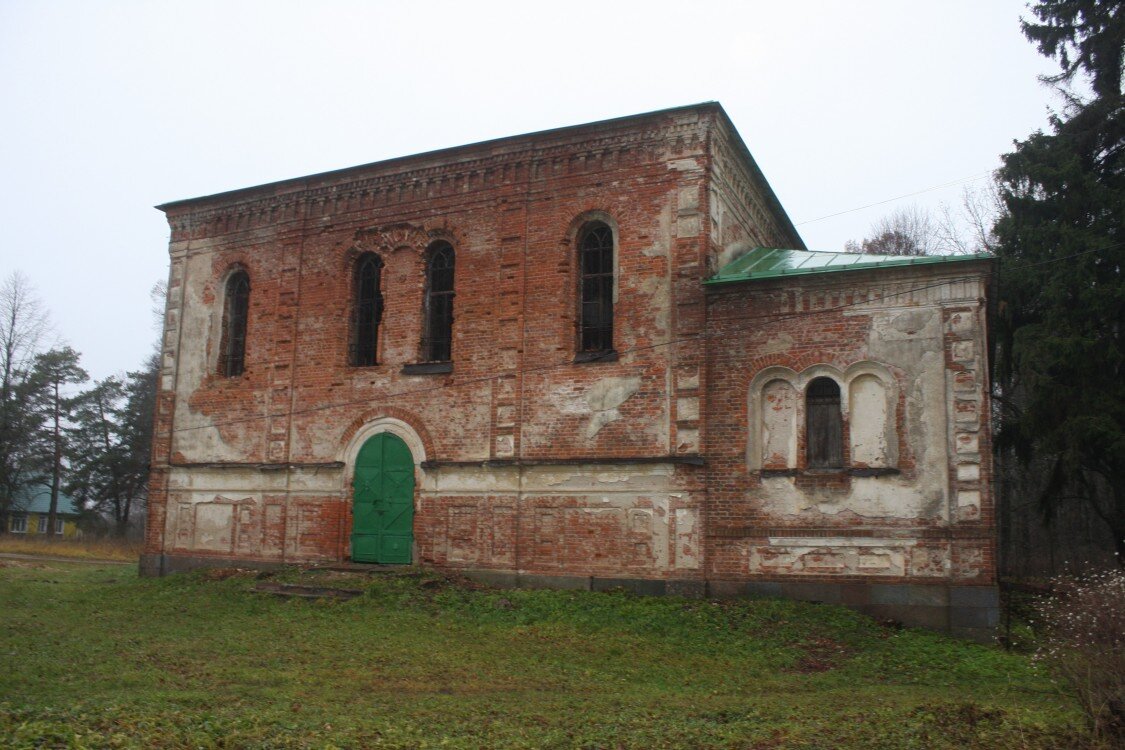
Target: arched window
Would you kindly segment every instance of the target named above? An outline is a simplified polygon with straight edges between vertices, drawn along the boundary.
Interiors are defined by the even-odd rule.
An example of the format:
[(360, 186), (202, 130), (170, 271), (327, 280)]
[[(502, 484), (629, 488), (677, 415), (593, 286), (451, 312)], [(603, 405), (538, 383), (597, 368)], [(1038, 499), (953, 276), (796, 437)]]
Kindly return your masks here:
[(381, 272), (383, 265), (381, 258), (373, 253), (364, 253), (356, 261), (354, 270), (351, 323), (351, 337), (349, 349), (349, 363), (354, 366), (371, 366), (377, 364), (377, 352), (378, 330), (383, 310), (383, 298), (381, 292)]
[(843, 464), (842, 445), (841, 389), (836, 381), (827, 377), (820, 377), (813, 380), (808, 386), (806, 393), (806, 464), (808, 468), (841, 468)]
[(579, 352), (608, 352), (613, 350), (614, 243), (612, 229), (602, 222), (592, 222), (583, 226), (578, 236), (578, 250), (580, 258), (580, 317)]
[(250, 284), (248, 274), (244, 271), (237, 271), (228, 278), (225, 288), (219, 363), (219, 374), (229, 377), (241, 376), (245, 368), (245, 352)]
[(427, 255), (422, 352), (423, 358), (429, 362), (447, 362), (451, 360), (452, 340), (455, 253), (453, 247), (448, 242), (438, 242), (431, 245)]

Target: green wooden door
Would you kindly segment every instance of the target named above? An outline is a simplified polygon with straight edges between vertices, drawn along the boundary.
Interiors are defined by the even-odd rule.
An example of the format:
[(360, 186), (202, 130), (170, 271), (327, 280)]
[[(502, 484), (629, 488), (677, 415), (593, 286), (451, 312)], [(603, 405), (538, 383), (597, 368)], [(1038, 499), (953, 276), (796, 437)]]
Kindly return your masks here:
[(358, 454), (355, 467), (352, 546), (352, 560), (358, 562), (410, 564), (413, 532), (414, 462), (409, 449), (401, 439), (391, 433), (380, 433), (367, 440)]

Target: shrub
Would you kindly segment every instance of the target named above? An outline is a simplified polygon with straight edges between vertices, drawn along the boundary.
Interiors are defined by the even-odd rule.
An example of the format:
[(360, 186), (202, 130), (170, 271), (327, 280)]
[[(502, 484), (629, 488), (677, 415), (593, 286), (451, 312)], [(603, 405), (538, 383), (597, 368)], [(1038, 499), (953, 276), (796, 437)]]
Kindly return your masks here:
[(1036, 606), (1042, 638), (1035, 658), (1047, 667), (1055, 679), (1071, 690), (1081, 704), (1093, 731), (1100, 739), (1112, 742), (1125, 740), (1125, 571), (1118, 569), (1072, 578), (1055, 578), (1052, 596), (1041, 598)]

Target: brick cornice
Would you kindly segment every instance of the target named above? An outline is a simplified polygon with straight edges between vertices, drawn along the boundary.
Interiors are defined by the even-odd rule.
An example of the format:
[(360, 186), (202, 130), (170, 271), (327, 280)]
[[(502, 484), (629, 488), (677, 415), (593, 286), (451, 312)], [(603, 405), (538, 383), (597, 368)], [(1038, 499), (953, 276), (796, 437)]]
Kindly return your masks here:
[(738, 217), (744, 226), (770, 227), (776, 236), (789, 238), (790, 244), (799, 249), (804, 247), (797, 232), (753, 160), (737, 132), (720, 122), (713, 130), (714, 136), (711, 141), (711, 156), (716, 168), (711, 176), (738, 199), (731, 202), (729, 208), (737, 212), (743, 209), (752, 214), (752, 218), (745, 215)]
[(515, 183), (521, 184), (626, 165), (653, 163), (669, 157), (669, 153), (697, 153), (702, 150), (710, 118), (701, 117), (661, 118), (608, 133), (603, 130), (552, 133), (548, 135), (522, 137), (522, 141), (508, 145), (502, 152), (477, 155), (492, 144), (477, 144), (355, 167), (333, 173), (163, 205), (174, 236), (199, 238), (258, 228), (306, 218), (343, 214), (415, 200), (462, 194)]

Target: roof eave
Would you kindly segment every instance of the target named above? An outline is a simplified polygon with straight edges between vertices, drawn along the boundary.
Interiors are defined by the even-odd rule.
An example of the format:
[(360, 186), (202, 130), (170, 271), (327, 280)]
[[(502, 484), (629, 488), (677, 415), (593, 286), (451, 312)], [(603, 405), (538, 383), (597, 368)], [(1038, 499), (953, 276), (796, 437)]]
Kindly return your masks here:
[(730, 117), (720, 105), (716, 103), (717, 110), (732, 134), (741, 155), (762, 187), (773, 213), (781, 219), (783, 226), (798, 246), (796, 249), (807, 250), (806, 246), (798, 231), (779, 200)]
[(721, 106), (715, 100), (596, 121), (536, 131), (438, 149), (276, 181), (190, 198), (170, 201), (154, 206), (157, 210), (167, 213), (198, 204), (227, 201), (236, 198), (252, 196), (259, 193), (278, 193), (299, 192), (307, 188), (310, 183), (344, 177), (377, 168), (384, 169), (416, 161), (441, 158), (446, 159), (460, 152), (466, 153), (487, 148), (491, 149), (535, 140), (602, 128), (623, 125), (627, 123), (694, 110), (715, 110), (722, 112)]
[(703, 281), (704, 287), (714, 287), (734, 284), (773, 280), (797, 276), (824, 275), (890, 269), (904, 269), (922, 266), (931, 266), (965, 262), (979, 262), (992, 263), (997, 258), (990, 254), (981, 254), (950, 256), (933, 256), (912, 258), (911, 262), (893, 263), (878, 263), (858, 264), (834, 268), (787, 269), (780, 271), (765, 272), (758, 275), (722, 277), (717, 276)]

